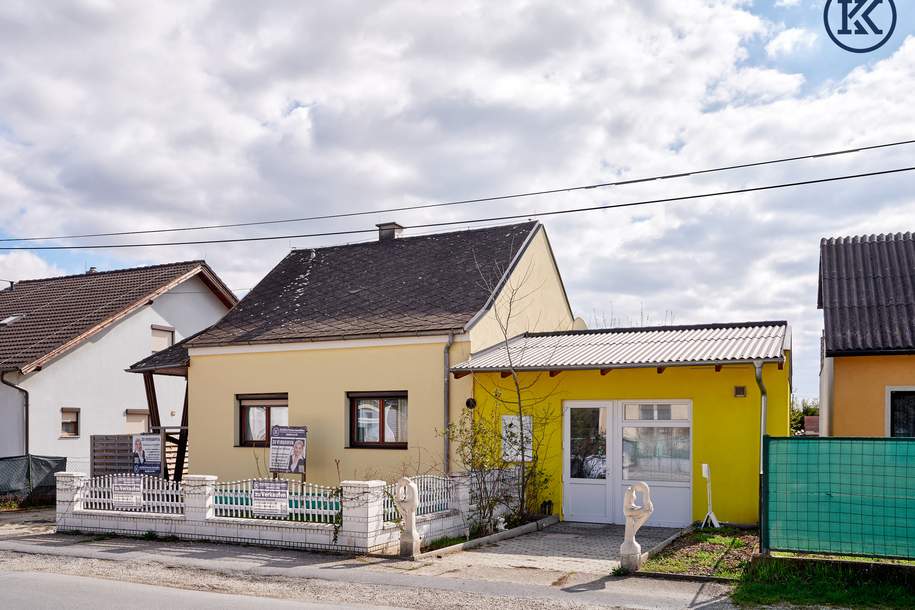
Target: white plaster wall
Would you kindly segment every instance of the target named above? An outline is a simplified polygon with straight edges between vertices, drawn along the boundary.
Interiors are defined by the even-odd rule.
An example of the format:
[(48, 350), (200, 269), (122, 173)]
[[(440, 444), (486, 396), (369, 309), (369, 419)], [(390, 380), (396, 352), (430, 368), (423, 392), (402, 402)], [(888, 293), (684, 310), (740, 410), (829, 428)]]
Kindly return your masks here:
[[(20, 385), (30, 392), (30, 454), (68, 457), (68, 470), (89, 472), (89, 437), (94, 434), (117, 434), (126, 432), (125, 409), (143, 409), (147, 407), (142, 376), (124, 371), (132, 364), (151, 354), (151, 325), (155, 324), (174, 327), (176, 341), (195, 333), (212, 324), (228, 310), (196, 276), (159, 297), (150, 305), (145, 306), (21, 381)], [(156, 376), (156, 386), (163, 425), (179, 425), (183, 403), (185, 379)], [(60, 438), (60, 410), (63, 406), (80, 408), (80, 436), (72, 438)]]
[[(25, 451), (25, 445), (23, 436), (24, 426), (24, 399), (21, 392), (4, 384), (0, 384), (0, 457), (23, 455)], [(18, 374), (6, 373), (4, 378), (9, 382), (15, 384), (19, 378)]]

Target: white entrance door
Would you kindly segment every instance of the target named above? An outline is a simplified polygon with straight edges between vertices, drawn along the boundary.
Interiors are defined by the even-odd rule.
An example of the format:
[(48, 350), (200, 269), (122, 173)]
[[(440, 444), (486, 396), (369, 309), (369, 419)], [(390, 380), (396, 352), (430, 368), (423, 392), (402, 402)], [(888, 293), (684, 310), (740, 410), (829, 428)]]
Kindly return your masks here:
[(564, 406), (563, 452), (564, 456), (563, 488), (563, 512), (566, 520), (608, 523), (624, 523), (622, 504), (626, 489), (633, 481), (645, 481), (651, 489), (655, 510), (647, 524), (662, 526), (683, 526), (692, 522), (691, 402), (682, 400), (641, 400), (637, 401), (565, 401)]
[(610, 421), (612, 413), (612, 402), (566, 401), (564, 405), (564, 425), (563, 444), (564, 466), (563, 512), (565, 520), (604, 523), (611, 522), (611, 508), (613, 499), (609, 497), (610, 490), (619, 488), (608, 484), (612, 469), (608, 463)]

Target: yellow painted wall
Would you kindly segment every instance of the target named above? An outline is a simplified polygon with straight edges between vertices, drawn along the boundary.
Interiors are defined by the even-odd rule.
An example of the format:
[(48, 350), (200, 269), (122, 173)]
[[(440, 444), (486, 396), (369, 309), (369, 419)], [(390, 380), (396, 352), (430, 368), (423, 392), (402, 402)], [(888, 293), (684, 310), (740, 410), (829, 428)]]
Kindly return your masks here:
[(896, 355), (892, 356), (859, 356), (834, 358), (834, 365), (831, 424), (831, 436), (855, 436), (878, 437), (886, 436), (885, 413), (886, 386), (915, 386), (915, 355)]
[[(193, 355), (189, 372), (189, 424), (190, 470), (198, 474), (215, 474), (221, 479), (249, 478), (258, 474), (256, 457), (260, 459), (262, 475), (266, 474), (266, 448), (236, 447), (238, 436), (237, 394), (287, 392), (289, 397), (289, 425), (308, 425), (307, 479), (316, 483), (335, 484), (338, 478), (335, 460), (340, 459), (340, 478), (345, 479), (393, 479), (401, 474), (439, 470), (442, 464), (442, 440), (436, 432), (443, 429), (443, 342), (428, 344), (222, 355)], [(348, 448), (348, 412), (347, 391), (408, 391), (408, 450)]]
[[(715, 511), (720, 520), (737, 523), (756, 523), (758, 513), (759, 394), (752, 365), (731, 365), (716, 373), (713, 367), (672, 367), (659, 374), (653, 369), (617, 369), (604, 376), (597, 371), (566, 371), (551, 379), (547, 374), (525, 373), (521, 375), (522, 387), (531, 386), (522, 394), (526, 399), (541, 400), (532, 410), (534, 426), (543, 425), (547, 430), (534, 430), (533, 436), (545, 438), (539, 455), (551, 480), (550, 492), (543, 499), (553, 500), (554, 512), (562, 511), (562, 400), (615, 400), (692, 399), (693, 487), (692, 511), (694, 520), (702, 519), (706, 511), (705, 485), (701, 473), (701, 463), (710, 463), (713, 475)], [(764, 379), (769, 395), (768, 432), (774, 436), (786, 436), (789, 432), (789, 365), (778, 371), (777, 364), (766, 364), (764, 368)], [(504, 406), (492, 398), (493, 390), (499, 389), (505, 401), (513, 395), (511, 379), (501, 379), (498, 373), (474, 374), (479, 415), (487, 418), (494, 411), (508, 413)], [(747, 386), (747, 398), (733, 398), (734, 385)]]
[[(525, 332), (571, 330), (574, 319), (563, 291), (562, 282), (553, 257), (545, 230), (541, 228), (536, 234), (500, 293), (496, 299), (494, 305), (469, 331), (472, 350), (476, 353), (505, 339), (496, 317), (496, 311), (500, 314), (508, 329), (508, 336), (512, 337)], [(512, 303), (511, 294), (516, 295)]]

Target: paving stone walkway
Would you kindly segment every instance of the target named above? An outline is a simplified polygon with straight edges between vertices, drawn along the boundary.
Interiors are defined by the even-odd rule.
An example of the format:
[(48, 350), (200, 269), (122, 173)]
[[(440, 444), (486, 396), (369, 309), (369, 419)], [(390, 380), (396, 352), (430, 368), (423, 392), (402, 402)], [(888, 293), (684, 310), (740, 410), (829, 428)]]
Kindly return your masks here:
[[(561, 522), (543, 530), (451, 555), (446, 555), (434, 560), (442, 566), (485, 569), (520, 568), (544, 570), (559, 573), (574, 572), (608, 576), (619, 564), (619, 549), (624, 537), (624, 526), (567, 522)], [(680, 530), (672, 528), (644, 527), (639, 530), (636, 540), (642, 545), (643, 551), (648, 551)]]

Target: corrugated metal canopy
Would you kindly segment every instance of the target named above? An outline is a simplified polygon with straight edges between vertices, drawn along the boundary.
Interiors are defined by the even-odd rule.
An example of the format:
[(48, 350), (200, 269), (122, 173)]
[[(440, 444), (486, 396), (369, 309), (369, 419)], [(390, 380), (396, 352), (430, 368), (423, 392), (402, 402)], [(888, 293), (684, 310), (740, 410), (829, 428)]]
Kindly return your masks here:
[(466, 361), (452, 368), (456, 372), (509, 370), (509, 355), (515, 370), (594, 369), (620, 367), (646, 367), (728, 363), (758, 361), (783, 361), (785, 349), (790, 349), (790, 329), (785, 321), (769, 321), (725, 324), (607, 329), (544, 333), (528, 333), (509, 339), (507, 351), (505, 345), (499, 344), (473, 355)]

